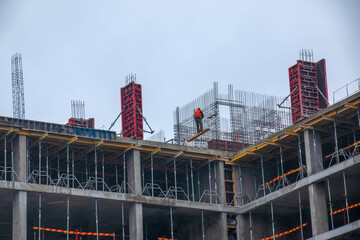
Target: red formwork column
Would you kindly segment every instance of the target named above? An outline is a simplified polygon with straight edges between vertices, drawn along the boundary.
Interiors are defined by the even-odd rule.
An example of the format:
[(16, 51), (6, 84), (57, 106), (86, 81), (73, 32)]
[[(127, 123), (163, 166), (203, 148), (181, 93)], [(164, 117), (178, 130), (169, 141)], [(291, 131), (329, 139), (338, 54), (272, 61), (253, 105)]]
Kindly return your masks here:
[(123, 137), (127, 137), (139, 139), (143, 139), (143, 118), (139, 110), (142, 112), (142, 94), (141, 85), (134, 82), (132, 82), (127, 85), (121, 89), (121, 106), (123, 111), (122, 114), (122, 129)]
[(301, 120), (305, 117), (320, 110), (320, 109), (328, 107), (328, 104), (322, 103), (325, 101), (322, 96), (320, 96), (317, 86), (326, 98), (327, 100), (327, 84), (326, 75), (325, 60), (322, 60), (317, 63), (306, 61), (298, 60), (296, 64), (289, 68), (289, 80), (291, 96), (292, 122), (295, 123)]

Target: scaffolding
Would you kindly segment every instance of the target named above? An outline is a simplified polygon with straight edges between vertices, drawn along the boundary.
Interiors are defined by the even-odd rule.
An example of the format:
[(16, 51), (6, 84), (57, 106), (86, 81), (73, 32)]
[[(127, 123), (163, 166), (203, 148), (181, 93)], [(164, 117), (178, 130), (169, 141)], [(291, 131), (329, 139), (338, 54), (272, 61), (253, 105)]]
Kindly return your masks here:
[[(248, 146), (270, 135), (283, 129), (291, 124), (291, 117), (288, 109), (277, 109), (277, 103), (281, 102), (282, 97), (272, 96), (237, 90), (234, 91), (232, 84), (228, 86), (228, 94), (219, 94), (218, 87), (218, 83), (214, 81), (213, 88), (189, 103), (181, 107), (177, 107), (174, 113), (174, 138), (176, 143), (181, 144), (185, 144), (184, 140), (196, 134), (196, 127), (193, 118), (194, 111), (197, 107), (201, 108), (205, 116), (203, 122), (205, 128), (210, 128), (210, 131), (204, 134), (191, 144), (195, 146), (232, 151), (237, 151), (244, 147)], [(289, 100), (283, 104), (289, 106)], [(228, 113), (228, 117), (224, 116)]]

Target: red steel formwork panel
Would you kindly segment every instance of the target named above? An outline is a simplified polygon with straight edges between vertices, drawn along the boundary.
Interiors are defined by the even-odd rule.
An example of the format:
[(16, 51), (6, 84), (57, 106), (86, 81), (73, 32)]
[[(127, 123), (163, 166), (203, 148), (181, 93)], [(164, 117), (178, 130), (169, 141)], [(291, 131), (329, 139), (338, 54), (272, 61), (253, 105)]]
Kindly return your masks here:
[(68, 121), (68, 123), (64, 125), (66, 125), (75, 126), (89, 128), (95, 128), (94, 119), (94, 118), (85, 119), (69, 118)]
[(142, 112), (142, 94), (141, 85), (134, 82), (132, 82), (127, 85), (121, 89), (121, 96), (122, 118), (122, 129), (123, 137), (126, 137), (139, 139), (143, 139), (143, 117), (139, 110)]
[(316, 87), (317, 85), (320, 90), (327, 99), (327, 87), (326, 74), (325, 61), (324, 59), (316, 63), (306, 61), (298, 60), (296, 64), (289, 68), (289, 78), (291, 97), (292, 118), (292, 122), (295, 123), (301, 120), (305, 117), (320, 110), (320, 109), (328, 107), (327, 101), (322, 97)]

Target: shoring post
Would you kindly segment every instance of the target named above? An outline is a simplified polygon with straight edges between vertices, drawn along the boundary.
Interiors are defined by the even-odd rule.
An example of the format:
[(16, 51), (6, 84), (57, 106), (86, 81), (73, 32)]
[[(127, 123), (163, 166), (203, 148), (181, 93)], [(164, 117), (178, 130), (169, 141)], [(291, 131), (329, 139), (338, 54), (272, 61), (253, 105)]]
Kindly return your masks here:
[[(243, 194), (243, 186), (242, 175), (241, 166), (238, 166), (239, 171), (239, 175), (240, 189), (240, 194)], [(241, 199), (241, 205), (244, 205), (244, 201), (242, 196)]]
[(261, 164), (262, 177), (263, 191), (264, 197), (266, 194), (266, 187), (265, 183), (264, 170), (263, 158), (261, 154), (260, 156)]
[(67, 150), (67, 162), (66, 160), (67, 164), (67, 185), (68, 189), (70, 187), (69, 176), (69, 170), (70, 172), (69, 167), (69, 146), (68, 142), (66, 146)]
[(302, 215), (302, 208), (301, 195), (300, 191), (298, 191), (298, 195), (299, 207), (299, 214), (300, 224), (300, 228), (301, 240), (304, 240), (303, 228), (302, 224), (303, 226)]
[(334, 228), (334, 223), (333, 216), (332, 212), (333, 212), (332, 206), (331, 193), (329, 180), (327, 177), (328, 196), (329, 198), (329, 206), (330, 210), (331, 224), (333, 230)]
[(199, 167), (197, 170), (197, 176), (198, 190), (198, 196), (199, 202), (201, 197), (200, 183), (200, 179), (199, 174), (200, 176)]
[(349, 214), (349, 208), (348, 203), (347, 192), (346, 181), (345, 172), (343, 172), (343, 176), (344, 188), (344, 194), (346, 206), (347, 219), (347, 223), (350, 223)]
[(123, 155), (123, 173), (124, 189), (124, 193), (128, 192), (127, 191), (126, 180), (126, 156), (124, 152)]
[(125, 240), (125, 224), (124, 209), (124, 203), (123, 201), (121, 206), (122, 208), (122, 239)]
[(176, 160), (175, 156), (173, 160), (174, 162), (174, 174), (175, 188), (175, 198), (177, 201), (177, 181), (176, 166)]
[(273, 240), (275, 240), (275, 228), (274, 217), (273, 204), (271, 201), (271, 214), (272, 222), (272, 226)]
[(165, 166), (164, 164), (165, 176), (165, 181), (166, 193), (168, 190), (168, 182), (167, 169), (167, 165), (166, 167), (167, 163), (166, 158), (164, 161)]
[[(48, 147), (46, 147), (46, 169), (47, 175), (49, 175), (49, 162), (48, 151)], [(48, 177), (46, 179), (46, 185), (48, 185)]]
[(102, 149), (102, 179), (103, 177), (102, 186), (102, 191), (104, 191), (105, 187), (105, 169), (104, 154), (104, 149)]
[(335, 119), (333, 119), (334, 129), (334, 136), (335, 146), (336, 158), (336, 162), (339, 163), (339, 151), (338, 147), (337, 132), (336, 123)]
[(39, 184), (41, 184), (41, 141), (39, 141), (39, 164), (38, 168), (39, 176)]
[(201, 220), (202, 226), (201, 224), (202, 228), (202, 239), (205, 240), (205, 231), (204, 218), (204, 214), (202, 210), (201, 213)]
[(153, 155), (151, 152), (150, 156), (151, 154), (150, 159), (151, 157), (151, 196), (154, 197), (154, 175), (153, 160)]
[[(214, 190), (217, 195), (217, 181), (216, 174), (217, 176), (216, 171), (216, 166), (215, 161), (213, 162), (214, 168)], [(215, 202), (217, 205), (217, 200), (218, 200), (216, 196), (215, 197)], [(225, 201), (226, 203), (226, 198)]]
[(188, 171), (188, 164), (186, 161), (186, 182), (187, 186), (186, 184), (187, 188), (187, 193), (189, 200), (190, 198), (190, 193), (189, 190), (190, 192), (189, 185), (189, 178), (188, 174), (189, 176)]
[(11, 175), (11, 181), (14, 181), (14, 156), (13, 152), (14, 154), (13, 145), (13, 137), (11, 140), (11, 170), (12, 168)]
[(172, 207), (170, 207), (170, 216), (171, 230), (171, 236), (172, 240), (174, 240), (173, 224), (173, 216)]
[(57, 155), (57, 177), (59, 180), (60, 176), (60, 154), (58, 150)]
[(193, 171), (192, 159), (190, 159), (191, 176), (191, 181), (192, 195), (192, 201), (195, 201), (194, 190)]
[(72, 146), (71, 150), (72, 154), (72, 175), (73, 173), (72, 180), (72, 186), (74, 189), (75, 185), (74, 187), (75, 181), (74, 177), (75, 175), (75, 166), (73, 165), (75, 165), (74, 161), (75, 163), (74, 154), (74, 149)]
[(300, 175), (300, 179), (303, 179), (304, 177), (304, 170), (302, 158), (301, 143), (300, 135), (298, 135), (298, 157), (299, 161)]
[(144, 164), (141, 160), (141, 165), (140, 163), (141, 167), (142, 179), (142, 188), (144, 188), (145, 184), (145, 177), (144, 168)]
[(250, 229), (250, 240), (253, 240), (253, 232), (252, 217), (252, 213), (250, 210), (249, 215)]
[(4, 178), (6, 182), (7, 180), (7, 138), (5, 135), (4, 140), (4, 164), (5, 178)]
[(283, 155), (282, 148), (280, 145), (280, 158), (281, 168), (282, 180), (282, 184), (284, 188), (285, 186), (285, 178), (283, 166)]
[(115, 158), (115, 176), (116, 186), (118, 187), (119, 186), (118, 181), (118, 160), (116, 156)]
[(30, 160), (29, 145), (29, 140), (30, 139), (26, 138), (26, 154), (27, 170), (27, 177), (30, 176)]
[(38, 232), (38, 239), (41, 240), (41, 206), (42, 208), (41, 200), (42, 202), (41, 197), (41, 193), (39, 193), (39, 197), (38, 210), (38, 229), (39, 227)]
[(69, 211), (70, 213), (69, 204), (69, 196), (67, 196), (67, 240), (69, 240), (69, 228), (70, 218)]
[(95, 239), (99, 240), (99, 233), (98, 218), (98, 203), (96, 198), (95, 201), (95, 211), (96, 227), (96, 232), (97, 236), (96, 234), (97, 238)]
[(95, 189), (97, 192), (98, 188), (98, 184), (97, 169), (97, 149), (95, 146), (94, 153), (95, 157), (94, 155), (95, 168), (94, 166), (95, 170), (94, 168), (95, 172)]
[(212, 204), (212, 196), (211, 192), (212, 188), (211, 179), (211, 170), (210, 159), (208, 162), (208, 170), (209, 186), (209, 192), (210, 198), (209, 196), (210, 200), (210, 204)]
[(88, 181), (89, 175), (88, 170), (89, 172), (88, 168), (89, 169), (88, 161), (88, 157), (86, 153), (85, 156), (85, 162), (86, 166), (85, 164), (86, 170), (86, 183)]

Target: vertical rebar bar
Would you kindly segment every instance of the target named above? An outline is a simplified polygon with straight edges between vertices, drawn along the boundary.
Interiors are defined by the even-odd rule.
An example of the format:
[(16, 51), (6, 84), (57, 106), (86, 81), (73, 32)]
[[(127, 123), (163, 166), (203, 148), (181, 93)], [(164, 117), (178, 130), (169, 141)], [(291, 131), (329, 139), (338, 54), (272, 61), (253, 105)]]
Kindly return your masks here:
[(285, 186), (285, 178), (283, 164), (283, 155), (282, 148), (280, 145), (280, 156), (281, 168), (282, 180), (282, 184), (284, 188)]
[(191, 176), (191, 181), (192, 195), (192, 201), (195, 201), (194, 189), (194, 185), (193, 172), (193, 168), (192, 159), (190, 159)]
[(329, 201), (330, 212), (331, 222), (332, 229), (334, 229), (334, 225), (333, 214), (332, 206), (331, 193), (329, 179), (327, 178), (328, 193)]
[(202, 239), (205, 240), (205, 228), (204, 219), (204, 215), (203, 211), (201, 211), (201, 215), (202, 227)]
[(273, 240), (275, 240), (275, 228), (274, 217), (273, 204), (271, 201), (271, 214), (272, 222), (272, 226)]
[(212, 196), (211, 192), (212, 188), (211, 180), (212, 182), (211, 177), (211, 170), (210, 159), (208, 162), (208, 170), (209, 186), (209, 192), (210, 198), (209, 196), (210, 200), (210, 204), (212, 204)]
[(262, 177), (263, 191), (264, 197), (266, 194), (266, 187), (265, 183), (264, 170), (263, 158), (261, 154), (260, 156), (261, 164)]
[(95, 164), (94, 169), (95, 167), (94, 171), (95, 169), (95, 189), (97, 192), (98, 188), (98, 183), (97, 168), (97, 149), (95, 146), (94, 152), (94, 156), (95, 154), (94, 159)]
[(41, 184), (41, 147), (42, 149), (41, 145), (41, 141), (39, 141), (39, 164), (38, 168), (39, 176), (39, 184)]
[(124, 152), (123, 155), (123, 173), (124, 189), (124, 193), (128, 192), (127, 191), (126, 176), (126, 156)]
[(69, 207), (69, 196), (67, 196), (67, 240), (69, 240), (69, 223), (70, 219), (69, 210), (70, 212)]
[(96, 198), (95, 200), (95, 210), (96, 226), (96, 232), (97, 236), (96, 234), (96, 239), (99, 240), (99, 233), (98, 218), (98, 203)]
[(38, 239), (41, 240), (41, 211), (42, 205), (41, 200), (42, 202), (41, 197), (41, 193), (39, 193), (38, 214), (38, 229), (39, 227), (38, 232)]
[(170, 207), (170, 216), (171, 230), (171, 236), (172, 240), (174, 240), (173, 224), (173, 216), (172, 207)]
[(176, 160), (175, 156), (173, 160), (174, 164), (174, 174), (175, 188), (175, 198), (177, 201), (177, 181), (176, 166)]
[(343, 176), (344, 188), (344, 194), (346, 207), (347, 219), (347, 223), (350, 223), (349, 214), (349, 208), (348, 204), (347, 191), (346, 181), (345, 172), (343, 172)]
[(337, 132), (336, 123), (335, 119), (333, 119), (334, 129), (334, 136), (335, 146), (336, 158), (336, 162), (339, 163), (339, 154), (338, 147)]
[(299, 207), (299, 212), (300, 224), (300, 228), (301, 240), (304, 240), (303, 230), (302, 215), (302, 207), (301, 196), (300, 191), (298, 191), (298, 195)]
[(154, 197), (154, 176), (153, 161), (153, 155), (152, 152), (150, 157), (151, 159), (151, 196)]

